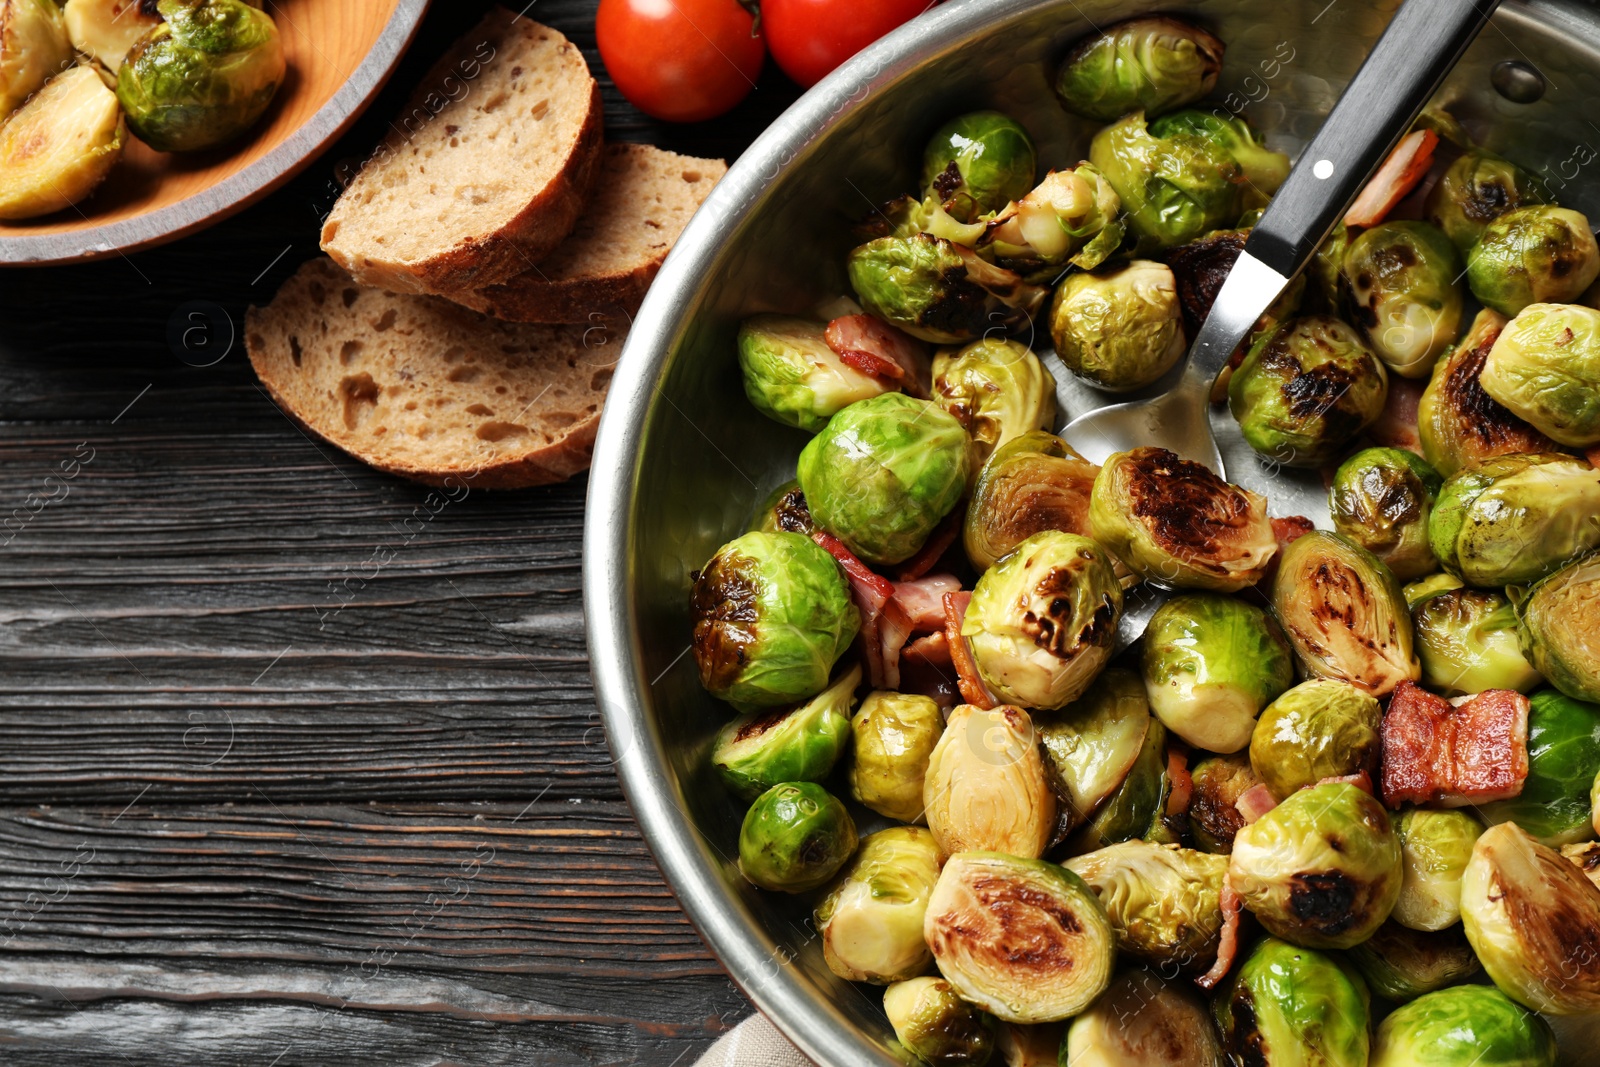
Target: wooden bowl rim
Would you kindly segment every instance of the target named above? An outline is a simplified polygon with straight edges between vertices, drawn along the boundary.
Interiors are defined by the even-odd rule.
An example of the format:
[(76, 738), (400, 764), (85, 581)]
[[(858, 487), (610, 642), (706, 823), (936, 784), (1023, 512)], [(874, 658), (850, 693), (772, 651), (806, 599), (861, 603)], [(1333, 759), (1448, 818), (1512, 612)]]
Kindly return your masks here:
[(17, 266), (28, 267), (85, 261), (155, 246), (210, 226), (244, 209), (288, 181), (312, 162), (358, 118), (385, 83), (413, 40), (431, 0), (397, 0), (396, 7), (373, 45), (349, 79), (301, 126), (259, 159), (208, 188), (167, 207), (127, 219), (66, 233), (0, 237), (0, 267)]

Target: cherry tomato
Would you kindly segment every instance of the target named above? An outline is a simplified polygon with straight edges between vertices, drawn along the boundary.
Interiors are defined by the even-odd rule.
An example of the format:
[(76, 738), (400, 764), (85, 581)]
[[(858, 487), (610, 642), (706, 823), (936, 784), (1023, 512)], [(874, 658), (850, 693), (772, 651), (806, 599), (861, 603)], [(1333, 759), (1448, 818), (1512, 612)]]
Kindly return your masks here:
[(606, 69), (623, 96), (645, 113), (668, 121), (695, 122), (721, 115), (739, 103), (752, 89), (762, 67), (765, 49), (761, 36), (752, 36), (753, 17), (735, 0), (600, 0), (596, 24), (597, 44)]
[(932, 6), (933, 0), (761, 0), (762, 28), (775, 61), (791, 79), (808, 88), (863, 48)]

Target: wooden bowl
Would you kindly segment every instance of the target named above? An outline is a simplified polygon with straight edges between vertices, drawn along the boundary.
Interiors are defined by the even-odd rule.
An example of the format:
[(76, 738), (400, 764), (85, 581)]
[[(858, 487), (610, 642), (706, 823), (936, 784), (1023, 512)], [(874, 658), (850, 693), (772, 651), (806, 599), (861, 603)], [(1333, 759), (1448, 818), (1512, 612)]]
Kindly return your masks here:
[(429, 0), (267, 0), (265, 7), (278, 23), (289, 71), (268, 113), (244, 139), (216, 150), (190, 154), (161, 154), (131, 136), (123, 159), (96, 193), (75, 207), (35, 220), (0, 223), (0, 265), (42, 265), (100, 257), (163, 243), (218, 222), (272, 191), (302, 169), (351, 124), (382, 86), (411, 41)]

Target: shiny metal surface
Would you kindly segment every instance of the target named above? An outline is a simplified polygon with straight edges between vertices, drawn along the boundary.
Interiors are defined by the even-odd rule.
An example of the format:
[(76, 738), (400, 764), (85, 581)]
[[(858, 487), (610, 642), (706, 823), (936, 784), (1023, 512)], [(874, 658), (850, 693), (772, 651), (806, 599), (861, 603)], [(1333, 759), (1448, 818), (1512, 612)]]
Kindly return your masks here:
[[(732, 342), (739, 317), (761, 310), (802, 311), (842, 291), (848, 223), (912, 184), (923, 138), (950, 113), (989, 105), (1011, 112), (1035, 134), (1043, 163), (1068, 165), (1084, 156), (1093, 125), (1067, 115), (1050, 95), (1050, 72), (1066, 44), (1090, 29), (1147, 8), (1124, 0), (954, 0), (873, 46), (798, 102), (732, 168), (678, 242), (630, 331), (599, 430), (585, 537), (585, 602), (597, 697), (622, 779), (647, 838), (686, 910), (741, 988), (823, 1067), (898, 1064), (875, 992), (839, 981), (826, 970), (805, 900), (762, 893), (742, 883), (733, 860), (742, 808), (706, 772), (709, 739), (730, 713), (701, 691), (689, 645), (689, 575), (744, 526), (763, 492), (791, 477), (804, 436), (766, 421), (744, 400)], [(1600, 91), (1600, 24), (1589, 5), (1543, 0), (1505, 3), (1442, 89), (1473, 134), (1547, 179), (1565, 203), (1600, 218), (1600, 133), (1584, 119)], [(1273, 145), (1297, 156), (1397, 6), (1337, 0), (1178, 0), (1163, 9), (1202, 19), (1229, 44), (1217, 101), (1244, 109)], [(1288, 473), (1263, 464), (1239, 439), (1224, 408), (1211, 413), (1230, 477), (1274, 497)], [(1508, 58), (1531, 62), (1548, 84), (1537, 103), (1515, 104), (1492, 89), (1490, 70)], [(1048, 350), (1048, 338), (1033, 338), (1056, 377), (1063, 422), (1113, 399), (1073, 377)]]

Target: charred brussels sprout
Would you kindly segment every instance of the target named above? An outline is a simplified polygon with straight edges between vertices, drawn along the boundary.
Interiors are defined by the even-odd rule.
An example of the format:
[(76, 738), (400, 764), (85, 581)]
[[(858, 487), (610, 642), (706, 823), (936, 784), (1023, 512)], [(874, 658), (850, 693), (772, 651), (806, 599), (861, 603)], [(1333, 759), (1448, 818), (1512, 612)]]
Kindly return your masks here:
[(1383, 412), (1389, 387), (1384, 367), (1350, 327), (1332, 317), (1314, 316), (1290, 320), (1256, 340), (1228, 383), (1229, 407), (1247, 442), (1261, 454), (1290, 466), (1317, 467), (1330, 463)]
[(1050, 331), (1058, 355), (1069, 370), (1100, 387), (1114, 391), (1134, 390), (1153, 383), (1170, 369), (1187, 348), (1173, 273), (1165, 264), (1140, 259), (1105, 274), (1077, 273), (1069, 275), (1058, 288), (1050, 308)]
[(1246, 752), (1232, 755), (1208, 757), (1196, 764), (1192, 772), (1193, 792), (1188, 814), (1191, 832), (1198, 846), (1208, 852), (1223, 854), (1231, 852), (1236, 833), (1246, 824), (1237, 806), (1238, 799), (1251, 788), (1262, 783), (1253, 771)]
[(1454, 245), (1439, 229), (1421, 221), (1385, 222), (1362, 233), (1348, 246), (1343, 269), (1351, 315), (1364, 330), (1369, 346), (1390, 369), (1406, 378), (1427, 377), (1437, 357), (1459, 336), (1463, 313), (1462, 263)]
[(816, 927), (820, 935), (826, 963), (835, 974), (848, 980), (885, 984), (911, 978), (926, 972), (933, 962), (922, 933), (927, 904), (939, 874), (938, 851), (931, 834), (926, 829), (905, 826), (878, 831), (862, 840), (859, 852), (815, 910)]
[(954, 356), (941, 354), (935, 358), (933, 368), (933, 389), (935, 400), (965, 428), (971, 439), (970, 473), (975, 475), (996, 448), (1021, 435), (1045, 429), (1054, 421), (1055, 409), (1055, 380), (1029, 348), (1015, 341), (986, 338), (969, 344)]
[(846, 269), (856, 296), (867, 310), (916, 338), (937, 343), (960, 343), (995, 327), (1010, 328), (1022, 325), (1043, 300), (1046, 290), (1024, 283), (1019, 275), (986, 262), (968, 249), (927, 233), (877, 238), (850, 251)]
[(66, 0), (63, 12), (67, 33), (74, 49), (91, 59), (114, 79), (129, 52), (139, 40), (163, 21), (155, 5), (144, 0)]
[(1425, 1064), (1441, 1067), (1555, 1067), (1557, 1050), (1554, 1034), (1546, 1021), (1513, 1002), (1500, 991), (1485, 986), (1462, 986), (1429, 993), (1395, 1010), (1379, 1024), (1370, 1067), (1408, 1067)]
[(924, 821), (923, 788), (929, 760), (945, 726), (939, 706), (929, 697), (884, 691), (869, 693), (850, 722), (854, 740), (849, 775), (852, 798), (879, 814), (907, 823)]
[(1400, 584), (1386, 565), (1364, 549), (1337, 534), (1315, 530), (1294, 540), (1283, 552), (1272, 590), (1273, 609), (1304, 669), (1311, 675), (1349, 683), (1374, 696), (1388, 695), (1402, 680), (1417, 681), (1421, 669), (1414, 652), (1412, 623)]
[(1227, 150), (1207, 137), (1181, 130), (1163, 139), (1147, 129), (1144, 113), (1137, 111), (1102, 129), (1091, 141), (1090, 162), (1106, 177), (1119, 196), (1140, 253), (1185, 244), (1210, 231), (1233, 224), (1241, 211), (1242, 168)]
[(751, 526), (751, 532), (773, 533), (783, 531), (801, 534), (808, 536), (814, 531), (815, 527), (797, 481), (791, 481), (775, 488), (759, 505)]
[(838, 413), (802, 450), (798, 462), (798, 478), (814, 521), (868, 563), (893, 564), (913, 556), (940, 520), (957, 504), (964, 492), (968, 463), (968, 437), (958, 421), (933, 403), (891, 393), (856, 403)]
[(1369, 998), (1360, 978), (1346, 971), (1330, 956), (1269, 937), (1255, 946), (1236, 974), (1223, 988), (1213, 1006), (1226, 1050), (1235, 1063), (1315, 1067), (1367, 1067), (1369, 1049)]
[(795, 533), (748, 533), (722, 547), (696, 578), (690, 603), (694, 619), (693, 646), (703, 686), (715, 696), (740, 706), (767, 707), (810, 698), (826, 687), (834, 664), (851, 643), (860, 627), (859, 613), (834, 559), (809, 539)]
[(1371, 938), (1347, 951), (1347, 958), (1361, 974), (1374, 994), (1391, 1001), (1402, 1003), (1474, 977), (1481, 970), (1476, 956), (1459, 926), (1437, 932), (1424, 932), (1410, 929), (1391, 920), (1383, 925)]
[(1076, 43), (1063, 60), (1055, 87), (1068, 111), (1106, 123), (1138, 109), (1154, 116), (1199, 101), (1215, 86), (1226, 48), (1220, 39), (1188, 23), (1169, 17), (1144, 17), (1119, 23)]
[(1534, 582), (1561, 568), (1568, 560), (1600, 546), (1600, 523), (1593, 517), (1600, 512), (1600, 471), (1578, 457), (1552, 453), (1518, 454), (1493, 458), (1476, 467), (1463, 469), (1445, 481), (1430, 517), (1429, 536), (1431, 546), (1442, 567), (1474, 586), (1489, 588)]
[(1394, 448), (1368, 448), (1353, 455), (1338, 467), (1330, 492), (1330, 510), (1336, 531), (1380, 558), (1400, 580), (1411, 580), (1436, 570), (1436, 562), (1428, 542), (1428, 519), (1443, 479), (1425, 460), (1410, 451)]
[(1108, 660), (1122, 608), (1122, 591), (1106, 551), (1090, 538), (1048, 530), (1028, 538), (978, 580), (962, 626), (962, 635), (969, 638), (979, 674), (1000, 699), (1028, 708), (1059, 709), (1082, 694)]
[(0, 122), (4, 122), (7, 117), (54, 75), (71, 65), (73, 54), (61, 11), (52, 0), (3, 0), (0, 4)]
[(1038, 858), (1049, 844), (1056, 824), (1056, 803), (1031, 718), (1022, 709), (1005, 705), (989, 710), (963, 704), (954, 709), (928, 763), (923, 798), (929, 827), (943, 855), (975, 850), (990, 850), (1027, 858)]
[(919, 1063), (939, 1067), (982, 1067), (991, 1061), (996, 1041), (994, 1019), (959, 996), (951, 983), (942, 978), (920, 977), (895, 983), (884, 991), (884, 1009), (898, 1041)]
[(1383, 713), (1376, 698), (1345, 682), (1319, 677), (1289, 689), (1264, 709), (1250, 739), (1250, 757), (1253, 770), (1279, 801), (1326, 778), (1339, 777), (1375, 771), (1381, 748), (1380, 729)]
[(886, 392), (884, 382), (842, 362), (824, 340), (824, 322), (781, 315), (759, 315), (743, 321), (738, 332), (738, 353), (746, 395), (757, 409), (776, 421), (813, 432), (822, 429), (833, 414), (851, 404)]
[(282, 44), (274, 21), (268, 14), (240, 0), (162, 0), (156, 5), (165, 21), (140, 39), (127, 54), (118, 72), (116, 93), (135, 135), (159, 151), (197, 151), (229, 142), (248, 130), (266, 111), (285, 76), (286, 64)]
[(1034, 146), (1024, 127), (1002, 113), (990, 110), (973, 112), (956, 117), (939, 128), (930, 139), (923, 157), (922, 188), (933, 191), (945, 203), (964, 193), (975, 204), (976, 214), (992, 213), (1027, 194), (1035, 184), (1036, 160)]
[(1523, 650), (1540, 672), (1560, 691), (1573, 699), (1600, 702), (1600, 554), (1574, 561), (1537, 584), (1520, 606), (1519, 627)]
[(1174, 597), (1161, 606), (1148, 623), (1143, 640), (1143, 679), (1152, 709), (1167, 727), (1193, 746), (1216, 753), (1234, 753), (1249, 744), (1258, 713), (1293, 683), (1294, 665), (1292, 653), (1276, 624), (1261, 609), (1242, 601), (1218, 595), (1199, 593)]
[(1516, 613), (1509, 600), (1498, 592), (1470, 589), (1453, 589), (1430, 596), (1415, 604), (1412, 610), (1416, 644), (1422, 670), (1421, 681), (1426, 688), (1448, 695), (1471, 695), (1490, 689), (1513, 689), (1526, 694), (1543, 680), (1524, 656), (1518, 638)]
[(1427, 219), (1447, 236), (1462, 253), (1470, 252), (1489, 224), (1513, 209), (1543, 202), (1545, 198), (1535, 179), (1520, 167), (1495, 155), (1479, 150), (1465, 153), (1452, 163), (1429, 193), (1425, 209)]
[(1118, 791), (1137, 763), (1154, 724), (1138, 677), (1121, 667), (1106, 670), (1065, 715), (1041, 719), (1038, 729), (1062, 796), (1068, 800), (1067, 816), (1080, 821)]
[(963, 545), (974, 567), (982, 571), (994, 565), (1032, 535), (1049, 530), (1087, 535), (1090, 493), (1099, 468), (1085, 460), (1057, 436), (1040, 430), (1017, 436), (995, 450), (978, 475), (964, 520)]
[(1089, 1005), (1108, 986), (1116, 955), (1114, 930), (1096, 895), (1079, 876), (1050, 862), (986, 852), (957, 853), (946, 862), (929, 903), (924, 932), (940, 971), (964, 999), (1011, 1023), (1053, 1022), (1071, 1018)]
[(1220, 1067), (1224, 1062), (1215, 1029), (1203, 1003), (1189, 989), (1164, 980), (1149, 969), (1128, 969), (1119, 974), (1088, 1010), (1071, 1022), (1059, 1059), (1051, 1058), (1050, 1064), (1064, 1063), (1072, 1067)]
[(0, 127), (0, 219), (27, 219), (62, 210), (84, 200), (98, 187), (122, 155), (127, 132), (115, 97), (90, 67), (75, 67), (55, 76)]
[(739, 837), (739, 869), (750, 882), (764, 889), (793, 893), (815, 889), (830, 880), (855, 852), (858, 840), (855, 825), (844, 805), (819, 785), (809, 782), (778, 784), (760, 795), (745, 814)]
[(1545, 690), (1531, 697), (1527, 728), (1528, 771), (1519, 796), (1483, 805), (1478, 810), (1485, 820), (1494, 825), (1509, 820), (1551, 847), (1583, 841), (1593, 837), (1591, 789), (1596, 772), (1600, 770), (1600, 706), (1573, 699), (1555, 691)]
[(1487, 830), (1478, 840), (1463, 877), (1461, 907), (1464, 930), (1486, 972), (1504, 993), (1528, 1008), (1556, 1016), (1600, 1012), (1600, 909), (1600, 891), (1575, 864), (1536, 840), (1514, 823), (1502, 823)]
[(776, 784), (791, 781), (820, 781), (828, 775), (849, 739), (850, 723), (849, 711), (862, 673), (859, 666), (851, 668), (827, 689), (796, 709), (758, 711), (736, 719), (721, 730), (713, 746), (712, 761), (725, 785), (744, 800), (751, 800)]
[(1276, 192), (1288, 175), (1290, 165), (1287, 155), (1266, 148), (1261, 142), (1258, 134), (1242, 116), (1230, 115), (1226, 117), (1216, 110), (1187, 109), (1152, 120), (1148, 128), (1155, 137), (1167, 139), (1181, 133), (1202, 137), (1225, 150), (1239, 164), (1244, 182), (1258, 201), (1262, 202)]
[(1119, 949), (1141, 960), (1197, 972), (1207, 969), (1215, 958), (1223, 923), (1220, 898), (1228, 864), (1226, 857), (1178, 847), (1131, 839), (1067, 860), (1064, 865), (1081, 877), (1098, 894), (1117, 936)]
[(1108, 457), (1096, 479), (1091, 497), (1090, 522), (1094, 537), (1143, 578), (1170, 587), (1232, 592), (1258, 582), (1278, 547), (1261, 496), (1222, 480), (1202, 464), (1182, 459), (1162, 448), (1142, 447)]
[(1481, 388), (1494, 400), (1544, 434), (1561, 444), (1583, 448), (1600, 444), (1600, 311), (1575, 305), (1535, 304), (1528, 306), (1504, 328), (1487, 356), (1480, 378)]
[(1345, 782), (1329, 782), (1300, 790), (1237, 833), (1230, 859), (1229, 880), (1243, 902), (1272, 934), (1295, 943), (1320, 948), (1348, 948), (1368, 938), (1389, 916), (1400, 893), (1403, 876), (1399, 841), (1381, 804), (1363, 789)]
[(1461, 810), (1408, 809), (1394, 821), (1401, 847), (1403, 876), (1401, 892), (1391, 916), (1394, 922), (1416, 931), (1440, 931), (1456, 923), (1460, 915), (1460, 882), (1474, 844), (1485, 828), (1477, 819)]
[(1587, 218), (1577, 211), (1546, 204), (1513, 209), (1487, 225), (1467, 257), (1467, 279), (1472, 292), (1481, 304), (1512, 317), (1530, 305), (1540, 303), (1567, 303), (1576, 300), (1600, 273), (1600, 255)]

